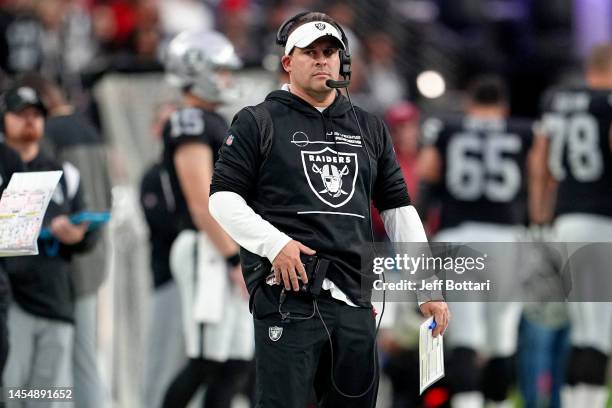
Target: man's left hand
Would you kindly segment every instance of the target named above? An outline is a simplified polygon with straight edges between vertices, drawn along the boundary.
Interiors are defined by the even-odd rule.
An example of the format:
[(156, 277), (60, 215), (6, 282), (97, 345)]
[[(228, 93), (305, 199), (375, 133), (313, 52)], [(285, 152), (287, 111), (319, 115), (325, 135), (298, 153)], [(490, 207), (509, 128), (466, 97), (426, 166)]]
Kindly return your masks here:
[(450, 320), (450, 315), (448, 307), (446, 302), (442, 301), (430, 301), (425, 303), (420, 306), (421, 313), (426, 317), (434, 316), (434, 319), (436, 323), (436, 326), (433, 330), (433, 336), (436, 337), (440, 334), (444, 334)]

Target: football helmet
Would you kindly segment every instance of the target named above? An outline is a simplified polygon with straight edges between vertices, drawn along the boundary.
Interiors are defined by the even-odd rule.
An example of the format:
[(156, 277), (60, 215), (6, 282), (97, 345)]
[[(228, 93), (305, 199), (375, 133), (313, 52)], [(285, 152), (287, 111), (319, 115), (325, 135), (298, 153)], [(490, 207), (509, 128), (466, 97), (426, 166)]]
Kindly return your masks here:
[(224, 102), (231, 100), (236, 91), (223, 71), (239, 69), (243, 64), (237, 55), (231, 42), (221, 33), (214, 31), (199, 31), (197, 32), (182, 32), (172, 39), (168, 46), (165, 59), (166, 78), (169, 83), (184, 90), (187, 89), (196, 96), (210, 102)]

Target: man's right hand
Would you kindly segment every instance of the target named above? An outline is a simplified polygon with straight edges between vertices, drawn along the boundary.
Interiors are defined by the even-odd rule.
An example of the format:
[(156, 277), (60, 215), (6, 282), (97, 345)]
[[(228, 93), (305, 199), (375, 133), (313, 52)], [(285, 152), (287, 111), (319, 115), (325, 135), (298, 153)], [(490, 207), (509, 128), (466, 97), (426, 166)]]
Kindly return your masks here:
[(301, 252), (309, 255), (313, 255), (317, 252), (295, 240), (292, 240), (285, 245), (281, 251), (275, 258), (272, 264), (274, 270), (276, 282), (282, 282), (286, 290), (290, 290), (299, 291), (298, 273), (304, 284), (308, 282), (308, 278), (300, 257)]

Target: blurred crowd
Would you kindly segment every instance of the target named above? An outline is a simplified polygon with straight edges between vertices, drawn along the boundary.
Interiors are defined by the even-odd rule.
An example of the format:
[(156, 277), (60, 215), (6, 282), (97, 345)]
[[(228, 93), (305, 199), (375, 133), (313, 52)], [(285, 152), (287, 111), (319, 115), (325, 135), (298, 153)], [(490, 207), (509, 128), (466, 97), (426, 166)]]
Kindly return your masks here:
[[(515, 93), (514, 106), (522, 114), (535, 115), (537, 93), (575, 62), (574, 54), (561, 51), (572, 45), (571, 0), (564, 0), (552, 3), (540, 0), (526, 1), (521, 0), (456, 2), (440, 0), (337, 1), (297, 0), (290, 1), (256, 0), (5, 0), (0, 3), (0, 66), (8, 75), (35, 70), (58, 81), (78, 106), (87, 102), (83, 95), (106, 72), (161, 72), (164, 49), (170, 39), (180, 31), (194, 29), (215, 29), (225, 34), (232, 42), (246, 67), (262, 67), (275, 72), (278, 68), (278, 52), (273, 41), (275, 31), (285, 18), (305, 9), (321, 9), (345, 27), (350, 39), (355, 71), (351, 89), (361, 104), (381, 114), (392, 104), (406, 98), (413, 100), (419, 97), (416, 80), (420, 72), (430, 69), (440, 71), (449, 89), (464, 86), (474, 73), (490, 71), (503, 72)], [(515, 82), (534, 86), (514, 87)]]

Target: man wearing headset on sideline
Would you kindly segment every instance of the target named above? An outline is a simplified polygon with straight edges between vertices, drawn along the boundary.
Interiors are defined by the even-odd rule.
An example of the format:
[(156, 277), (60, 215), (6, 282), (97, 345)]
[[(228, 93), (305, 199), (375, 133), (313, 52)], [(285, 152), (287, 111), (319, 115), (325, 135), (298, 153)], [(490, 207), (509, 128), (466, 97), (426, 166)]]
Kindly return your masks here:
[[(370, 200), (374, 202), (381, 215), (390, 238), (398, 242), (426, 242), (425, 232), (410, 199), (386, 129), (381, 120), (358, 108), (352, 109), (350, 102), (335, 89), (348, 86), (348, 81), (338, 81), (339, 75), (350, 78), (350, 56), (346, 37), (339, 24), (323, 13), (307, 12), (296, 15), (280, 26), (276, 42), (285, 48), (281, 64), (291, 80), (281, 90), (270, 93), (262, 104), (241, 110), (234, 120), (215, 167), (209, 203), (211, 214), (240, 246), (243, 271), (250, 294), (255, 330), (257, 381), (257, 407), (303, 408), (308, 401), (313, 385), (321, 406), (375, 407), (378, 384), (378, 373), (375, 348), (376, 324), (368, 292), (366, 300), (362, 292), (361, 255), (364, 245), (371, 241)], [(446, 303), (419, 296), (421, 312), (426, 316), (434, 315), (437, 325), (433, 335), (443, 333), (448, 324), (449, 315)], [(318, 276), (325, 274), (320, 294), (314, 282), (309, 282), (305, 267), (316, 263)], [(305, 290), (300, 287), (309, 283), (313, 286)]]

